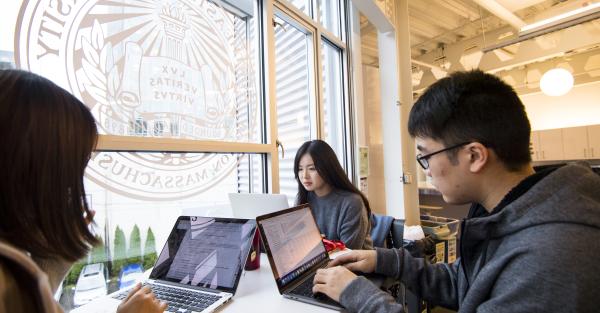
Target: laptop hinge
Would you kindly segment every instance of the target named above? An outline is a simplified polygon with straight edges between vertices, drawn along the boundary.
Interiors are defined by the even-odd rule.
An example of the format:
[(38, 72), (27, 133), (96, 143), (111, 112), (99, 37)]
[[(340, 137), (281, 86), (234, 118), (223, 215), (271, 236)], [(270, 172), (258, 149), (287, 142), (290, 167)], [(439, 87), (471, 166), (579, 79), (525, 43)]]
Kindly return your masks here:
[(327, 265), (331, 260), (327, 257), (318, 263), (313, 268), (313, 270), (310, 270), (304, 273), (300, 276), (292, 283), (284, 287), (284, 293), (290, 291), (288, 290), (292, 290), (302, 283), (307, 277), (312, 276), (314, 272), (318, 269), (326, 267)]

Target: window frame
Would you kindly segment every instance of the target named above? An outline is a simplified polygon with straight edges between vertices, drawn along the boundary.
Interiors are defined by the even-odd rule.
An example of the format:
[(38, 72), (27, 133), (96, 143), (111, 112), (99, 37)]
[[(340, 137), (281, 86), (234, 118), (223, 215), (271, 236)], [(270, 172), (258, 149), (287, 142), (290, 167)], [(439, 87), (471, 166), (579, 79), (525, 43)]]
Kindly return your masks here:
[[(313, 12), (314, 18), (309, 16), (286, 0), (265, 0), (267, 8), (272, 7), (272, 11), (267, 10), (264, 21), (273, 21), (275, 11), (280, 12), (293, 19), (299, 24), (313, 32), (313, 70), (315, 74), (314, 87), (317, 93), (316, 101), (315, 120), (311, 121), (316, 127), (316, 133), (311, 132), (311, 139), (323, 139), (325, 125), (324, 115), (323, 85), (324, 79), (322, 69), (321, 45), (323, 41), (338, 48), (341, 52), (342, 97), (343, 113), (342, 123), (343, 127), (342, 134), (343, 148), (342, 165), (346, 170), (351, 180), (357, 182), (357, 172), (354, 165), (355, 156), (354, 131), (354, 116), (351, 93), (351, 63), (350, 46), (348, 42), (350, 27), (350, 18), (346, 15), (350, 12), (348, 0), (340, 0), (340, 17), (344, 19), (340, 23), (342, 39), (328, 30), (318, 19), (319, 14), (315, 14), (317, 7), (317, 0), (309, 1), (311, 7), (308, 12)], [(270, 56), (275, 56), (273, 27), (269, 27), (267, 40)], [(268, 79), (269, 88), (275, 91), (275, 75), (274, 64)], [(274, 91), (269, 98), (270, 110), (276, 110), (275, 96)], [(271, 127), (276, 126), (270, 131), (271, 138), (277, 138), (276, 120), (272, 120)], [(268, 58), (269, 63), (275, 63)], [(278, 183), (279, 177), (275, 177)]]
[[(355, 155), (353, 110), (351, 93), (350, 44), (346, 42), (349, 35), (348, 1), (340, 0), (340, 16), (344, 19), (341, 23), (342, 29), (340, 38), (325, 28), (318, 20), (318, 13), (312, 18), (285, 0), (257, 0), (256, 16), (257, 20), (258, 59), (256, 63), (259, 105), (259, 109), (263, 122), (260, 126), (262, 133), (262, 143), (250, 143), (208, 140), (192, 140), (186, 139), (106, 135), (99, 135), (96, 151), (145, 151), (223, 153), (251, 153), (263, 155), (263, 191), (271, 193), (280, 193), (279, 146), (286, 144), (278, 142), (277, 115), (275, 87), (275, 53), (274, 30), (271, 24), (276, 14), (282, 14), (287, 17), (286, 22), (293, 23), (309, 31), (313, 38), (312, 61), (314, 77), (310, 87), (315, 94), (315, 107), (311, 114), (311, 139), (321, 139), (324, 132), (323, 72), (322, 67), (321, 45), (323, 41), (340, 49), (342, 61), (341, 67), (343, 116), (342, 121), (343, 128), (341, 138), (344, 148), (342, 165), (347, 171), (350, 178), (356, 182), (356, 170), (354, 166)], [(310, 12), (316, 10), (317, 0), (312, 0)]]

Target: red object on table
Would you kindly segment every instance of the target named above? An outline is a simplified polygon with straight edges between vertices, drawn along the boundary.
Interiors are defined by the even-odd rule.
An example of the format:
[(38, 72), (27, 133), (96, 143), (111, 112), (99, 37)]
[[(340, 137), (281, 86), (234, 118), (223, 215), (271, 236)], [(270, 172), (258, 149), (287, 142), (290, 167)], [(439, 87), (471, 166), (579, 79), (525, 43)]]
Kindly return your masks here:
[(261, 242), (260, 235), (258, 227), (257, 226), (254, 236), (248, 257), (245, 266), (245, 270), (255, 270), (259, 268), (260, 266), (260, 244)]
[(344, 243), (342, 241), (338, 240), (331, 240), (324, 238), (323, 237), (323, 242), (327, 251), (328, 252), (332, 252), (337, 250), (341, 251), (345, 249), (346, 249), (346, 247)]

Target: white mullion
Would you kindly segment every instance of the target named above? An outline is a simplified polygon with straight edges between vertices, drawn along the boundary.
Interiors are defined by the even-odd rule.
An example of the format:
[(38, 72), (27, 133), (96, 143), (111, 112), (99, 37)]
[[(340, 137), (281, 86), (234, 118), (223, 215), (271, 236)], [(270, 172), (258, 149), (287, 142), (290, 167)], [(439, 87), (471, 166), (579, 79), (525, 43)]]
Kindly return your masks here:
[(353, 88), (352, 49), (351, 34), (352, 30), (350, 25), (351, 21), (350, 13), (351, 15), (351, 1), (347, 0), (340, 1), (340, 16), (344, 16), (344, 23), (340, 24), (341, 29), (340, 33), (344, 41), (344, 48), (342, 48), (342, 74), (345, 79), (343, 86), (343, 96), (346, 98), (344, 110), (345, 124), (344, 130), (345, 162), (346, 170), (353, 182), (359, 187), (360, 181), (356, 164), (358, 148), (352, 143), (356, 143), (356, 125), (354, 124), (356, 112), (353, 99)]
[(293, 6), (289, 6), (278, 0), (274, 0), (276, 9), (284, 16), (285, 21), (301, 30), (312, 39), (311, 44), (307, 46), (312, 48), (312, 53), (308, 53), (309, 60), (309, 64), (312, 64), (312, 73), (309, 73), (309, 84), (311, 101), (310, 114), (310, 138), (320, 138), (322, 129), (320, 120), (322, 115), (320, 111), (321, 107), (319, 104), (322, 98), (322, 95), (319, 87), (322, 80), (319, 74), (319, 70), (320, 58), (319, 54), (320, 49), (319, 44), (320, 40), (318, 34), (319, 25), (309, 18), (302, 12)]
[(323, 139), (324, 130), (325, 126), (325, 116), (323, 98), (324, 80), (323, 75), (321, 47), (322, 38), (321, 37), (321, 33), (318, 28), (316, 31), (316, 40), (314, 40), (314, 56), (316, 61), (314, 66), (315, 70), (315, 87), (317, 91), (316, 108), (316, 112), (318, 113), (316, 117), (316, 125), (318, 125), (317, 134), (317, 139)]
[(350, 4), (351, 5), (349, 0), (340, 0), (339, 4), (340, 14), (340, 19), (346, 23), (341, 22), (339, 26), (340, 28), (340, 38), (344, 43), (348, 42), (349, 38), (348, 26), (347, 22), (349, 18), (350, 17), (345, 14), (350, 14), (351, 10), (349, 8)]
[(355, 138), (356, 129), (353, 122), (356, 112), (353, 105), (353, 97), (351, 96), (352, 88), (351, 65), (350, 60), (351, 56), (348, 50), (342, 49), (341, 54), (342, 68), (341, 66), (342, 84), (342, 95), (345, 101), (343, 101), (345, 104), (343, 110), (344, 119), (343, 138), (346, 155), (345, 158), (345, 167), (348, 173), (352, 172), (350, 177), (353, 181), (358, 182), (354, 175), (357, 171), (355, 169), (353, 160), (355, 155), (354, 147), (352, 143)]
[(113, 151), (158, 151), (181, 152), (206, 152), (229, 153), (273, 153), (272, 146), (267, 144), (249, 143), (228, 142), (220, 141), (198, 140), (163, 138), (138, 137), (130, 136), (100, 135), (97, 144), (96, 150)]

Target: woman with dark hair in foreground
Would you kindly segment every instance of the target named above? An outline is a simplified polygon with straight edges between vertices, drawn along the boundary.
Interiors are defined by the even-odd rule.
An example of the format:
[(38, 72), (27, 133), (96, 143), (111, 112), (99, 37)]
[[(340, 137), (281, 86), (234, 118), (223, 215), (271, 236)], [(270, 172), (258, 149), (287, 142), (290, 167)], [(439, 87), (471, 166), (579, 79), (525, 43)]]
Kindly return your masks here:
[[(84, 172), (97, 140), (97, 130), (94, 118), (88, 108), (73, 96), (47, 79), (28, 72), (15, 70), (2, 70), (0, 74), (0, 166), (3, 176), (0, 180), (0, 312), (63, 312), (52, 296), (74, 262), (85, 256), (98, 241), (87, 227), (93, 222), (93, 214), (86, 200), (83, 180)], [(118, 312), (163, 312), (167, 304), (159, 302), (149, 288), (137, 285), (119, 307)]]

